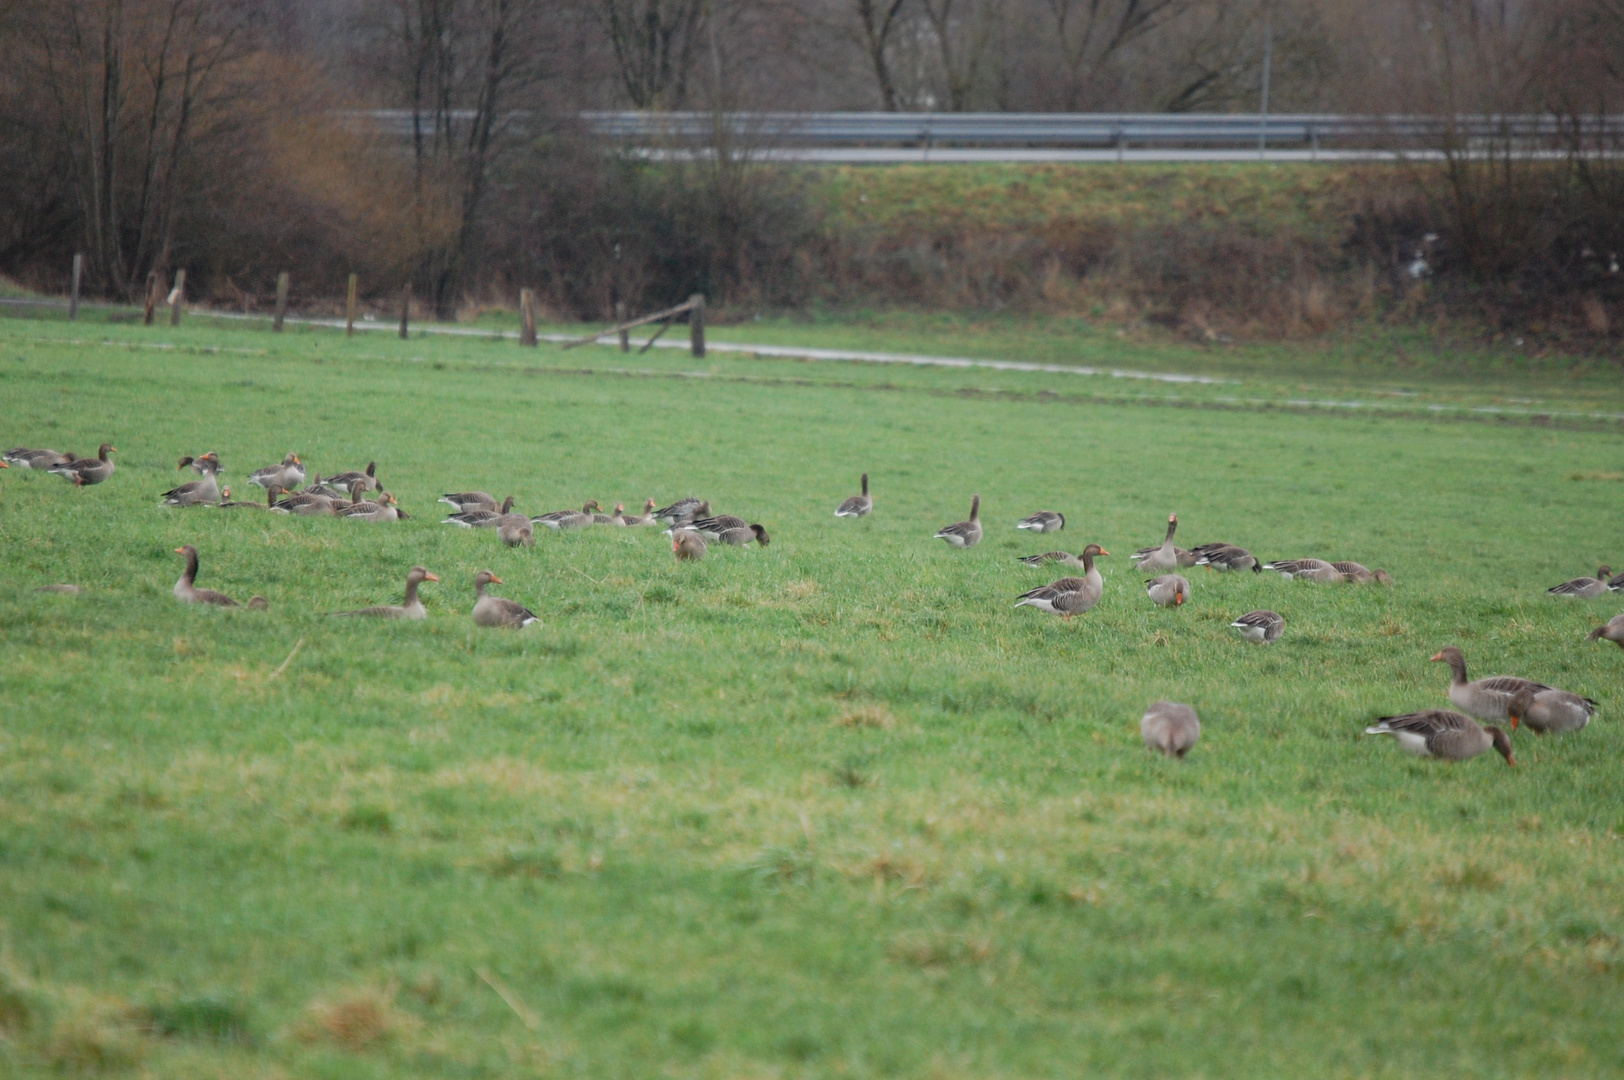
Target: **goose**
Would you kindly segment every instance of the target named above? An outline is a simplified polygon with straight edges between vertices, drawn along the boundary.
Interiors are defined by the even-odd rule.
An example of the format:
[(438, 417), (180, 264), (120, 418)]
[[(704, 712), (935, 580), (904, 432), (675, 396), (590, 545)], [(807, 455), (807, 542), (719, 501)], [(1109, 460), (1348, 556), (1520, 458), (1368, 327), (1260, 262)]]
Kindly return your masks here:
[(457, 514), (474, 510), (485, 509), (493, 510), (497, 508), (497, 500), (491, 495), (482, 491), (471, 491), (467, 492), (446, 493), (437, 501), (452, 506)]
[(1524, 688), (1532, 688), (1536, 694), (1554, 689), (1546, 685), (1514, 676), (1496, 676), (1468, 682), (1466, 662), (1460, 648), (1448, 645), (1430, 658), (1434, 662), (1448, 663), (1452, 672), (1452, 680), (1448, 693), (1451, 702), (1464, 712), (1481, 720), (1502, 720), (1507, 718), (1507, 705), (1512, 697)]
[(187, 454), (179, 459), (177, 469), (184, 469), (189, 467), (200, 476), (207, 475), (211, 470), (216, 473), (222, 472), (218, 453), (212, 451), (196, 457)]
[(109, 478), (114, 471), (115, 467), (110, 455), (117, 452), (116, 448), (105, 442), (100, 445), (97, 458), (76, 458), (58, 463), (47, 470), (51, 473), (72, 480), (76, 486), (85, 486), (98, 484)]
[(544, 525), (557, 531), (567, 528), (578, 528), (592, 523), (593, 514), (601, 511), (601, 506), (596, 499), (586, 501), (580, 510), (566, 510), (550, 512), (535, 516), (530, 519), (533, 523)]
[(873, 506), (873, 501), (869, 493), (869, 475), (865, 472), (860, 477), (861, 494), (849, 497), (843, 501), (833, 514), (837, 517), (862, 517), (871, 513)]
[(1356, 583), (1376, 583), (1386, 585), (1391, 585), (1393, 580), (1390, 574), (1382, 568), (1371, 570), (1356, 562), (1348, 561), (1339, 561), (1330, 563), (1334, 568), (1343, 574), (1345, 581)]
[(376, 461), (370, 461), (364, 471), (357, 471), (353, 470), (328, 477), (326, 482), (343, 491), (351, 490), (356, 483), (361, 483), (361, 491), (379, 490), (379, 484), (375, 475)]
[(1110, 555), (1102, 547), (1091, 543), (1080, 554), (1086, 569), (1084, 577), (1064, 577), (1052, 583), (1021, 594), (1015, 606), (1032, 606), (1040, 610), (1059, 615), (1068, 620), (1074, 615), (1091, 610), (1100, 600), (1103, 590), (1103, 579), (1094, 564), (1095, 557)]
[(1190, 552), (1175, 546), (1173, 542), (1178, 522), (1176, 514), (1169, 514), (1166, 537), (1161, 545), (1139, 549), (1128, 557), (1136, 563), (1136, 568), (1141, 571), (1170, 571), (1195, 565), (1196, 556)]
[(333, 499), (345, 500), (349, 498), (349, 490), (333, 485), (330, 477), (325, 483), (320, 473), (316, 473), (312, 483), (304, 488), (299, 494), (323, 496)]
[(174, 595), (183, 602), (209, 604), (224, 607), (239, 607), (238, 603), (223, 593), (209, 589), (197, 589), (195, 583), (199, 567), (198, 552), (194, 545), (188, 544), (175, 549), (175, 553), (182, 555), (186, 558), (185, 570), (173, 589)]
[(678, 529), (672, 536), (672, 549), (677, 561), (700, 561), (705, 557), (707, 545), (705, 539), (697, 533)]
[(699, 534), (709, 540), (718, 540), (723, 532), (732, 529), (744, 529), (749, 527), (748, 523), (743, 519), (733, 515), (718, 515), (694, 519), (680, 526), (675, 525), (666, 531), (666, 535), (670, 535), (679, 529), (685, 529)]
[(334, 613), (334, 617), (373, 617), (418, 620), (426, 618), (426, 609), (418, 595), (419, 587), (423, 582), (439, 582), (439, 578), (420, 565), (411, 567), (406, 578), (406, 589), (403, 603), (399, 606), (381, 605), (355, 610)]
[(488, 595), (486, 589), (489, 584), (502, 584), (502, 580), (487, 570), (482, 570), (475, 577), (476, 594), (477, 598), (472, 613), (473, 620), (478, 626), (520, 628), (539, 621), (539, 617), (522, 605), (512, 600)]
[(654, 499), (646, 499), (643, 514), (639, 516), (622, 514), (622, 518), (624, 525), (632, 527), (651, 526), (659, 524), (653, 512), (656, 506)]
[(286, 490), (292, 490), (305, 481), (306, 472), (297, 454), (290, 451), (279, 464), (255, 470), (248, 478), (249, 483), (264, 487), (274, 483)]
[(1255, 643), (1271, 643), (1281, 636), (1285, 623), (1284, 617), (1275, 612), (1267, 610), (1256, 610), (1243, 615), (1229, 625), (1237, 629), (1245, 640)]
[[(271, 505), (271, 510), (302, 516), (333, 516), (339, 507), (352, 505), (350, 501), (337, 497), (306, 492), (302, 492), (285, 497)], [(281, 490), (273, 485), (270, 490)]]
[(221, 489), (221, 500), (217, 505), (222, 509), (251, 509), (262, 510), (275, 508), (277, 496), (281, 491), (275, 484), (266, 489), (266, 501), (262, 503), (256, 501), (232, 500), (232, 489), (228, 486)]
[(246, 605), (249, 610), (268, 610), (269, 606), (267, 598), (261, 595), (252, 596)]
[(710, 515), (710, 504), (708, 500), (702, 500), (690, 496), (679, 500), (661, 509), (653, 511), (653, 517), (659, 522), (667, 524), (682, 524), (696, 517), (702, 517)]
[(1521, 722), (1541, 736), (1549, 732), (1563, 733), (1576, 732), (1585, 728), (1599, 707), (1596, 701), (1567, 691), (1554, 689), (1536, 693), (1531, 687), (1523, 687), (1507, 702), (1507, 714), (1514, 732)]
[(381, 491), (376, 501), (365, 500), (352, 503), (335, 511), (339, 516), (352, 520), (381, 522), (398, 520), (401, 516), (394, 496), (386, 491)]
[(1262, 569), (1276, 571), (1288, 580), (1301, 580), (1319, 583), (1340, 583), (1346, 580), (1346, 576), (1331, 563), (1315, 558), (1306, 559), (1279, 560), (1263, 564)]
[(1398, 716), (1382, 717), (1364, 730), (1367, 735), (1391, 734), (1402, 750), (1419, 756), (1458, 761), (1473, 758), (1492, 747), (1502, 755), (1510, 767), (1515, 765), (1511, 740), (1505, 731), (1495, 726), (1483, 727), (1467, 716), (1449, 710), (1433, 709)]
[(1594, 629), (1587, 635), (1586, 640), (1591, 641), (1602, 639), (1608, 640), (1618, 644), (1620, 648), (1624, 650), (1624, 613), (1614, 617), (1605, 624)]
[(521, 546), (534, 546), (533, 524), (523, 514), (510, 514), (503, 516), (497, 527), (499, 538), (503, 544), (510, 547)]
[(1063, 530), (1065, 526), (1065, 519), (1063, 514), (1053, 511), (1041, 510), (1026, 517), (1017, 523), (1017, 529), (1032, 531), (1040, 533), (1048, 533)]
[(218, 463), (205, 458), (198, 459), (182, 459), (181, 469), (189, 465), (199, 465), (203, 479), (182, 484), (162, 494), (161, 498), (164, 505), (180, 507), (220, 503), (222, 494), (218, 481)]
[(1200, 737), (1200, 723), (1196, 712), (1188, 705), (1163, 700), (1153, 703), (1141, 717), (1141, 735), (1148, 749), (1182, 759)]
[(744, 546), (753, 541), (764, 547), (769, 546), (771, 542), (770, 538), (764, 526), (753, 523), (741, 528), (736, 527), (723, 530), (714, 535), (714, 539), (731, 546)]
[(1260, 561), (1245, 549), (1234, 545), (1218, 544), (1191, 550), (1198, 553), (1195, 565), (1203, 565), (1221, 572), (1244, 570), (1249, 569), (1256, 573), (1260, 573), (1262, 569)]
[(1190, 584), (1186, 578), (1176, 573), (1168, 573), (1149, 579), (1145, 583), (1147, 595), (1159, 607), (1178, 607), (1187, 601), (1190, 593)]
[(944, 539), (951, 547), (963, 549), (971, 548), (980, 542), (983, 532), (979, 517), (980, 499), (979, 495), (973, 495), (969, 520), (949, 525), (934, 534), (934, 538)]
[(508, 495), (499, 508), (477, 508), (450, 515), (440, 523), (452, 524), (467, 528), (480, 527), (495, 527), (499, 525), (502, 518), (511, 513), (515, 500), (514, 495)]
[(1021, 557), (1016, 557), (1019, 562), (1032, 567), (1040, 567), (1047, 563), (1057, 563), (1079, 569), (1086, 569), (1080, 556), (1061, 551), (1051, 551), (1036, 555)]
[(1546, 590), (1551, 595), (1591, 598), (1603, 595), (1609, 589), (1610, 567), (1603, 565), (1598, 569), (1596, 578), (1582, 577), (1569, 580)]
[(622, 528), (625, 524), (624, 517), (624, 503), (617, 503), (612, 514), (593, 513), (591, 524), (596, 525), (605, 525)]
[(70, 595), (78, 595), (82, 591), (80, 586), (70, 583), (56, 583), (37, 587), (32, 591), (40, 593), (46, 593)]
[(16, 447), (0, 455), (0, 460), (10, 466), (33, 470), (48, 470), (57, 465), (75, 460), (75, 455), (71, 453), (64, 454), (55, 450), (46, 448), (32, 449), (24, 447)]

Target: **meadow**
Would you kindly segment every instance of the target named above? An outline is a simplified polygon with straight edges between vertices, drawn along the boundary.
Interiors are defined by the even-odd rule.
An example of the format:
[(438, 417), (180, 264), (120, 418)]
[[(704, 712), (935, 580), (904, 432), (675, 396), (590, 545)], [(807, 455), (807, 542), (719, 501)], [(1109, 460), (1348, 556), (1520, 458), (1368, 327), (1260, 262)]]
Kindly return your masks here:
[[(929, 328), (766, 324), (716, 330), (716, 339), (824, 341), (1223, 373), (1225, 384), (1167, 384), (1056, 374), (520, 348), (509, 341), (263, 330), (194, 318), (180, 329), (37, 318), (0, 320), (3, 442), (88, 452), (105, 439), (120, 448), (112, 479), (81, 491), (50, 475), (0, 472), (0, 1074), (194, 1077), (1602, 1077), (1624, 1070), (1624, 738), (1618, 722), (1620, 650), (1582, 637), (1624, 600), (1556, 601), (1544, 587), (1623, 559), (1616, 510), (1624, 453), (1616, 421), (1466, 413), (1484, 401), (1624, 412), (1624, 389), (1597, 367), (1531, 371), (1514, 361), (1396, 370), (1387, 344), (1281, 357), (1096, 336), (1071, 351), (986, 324), (976, 342)], [(1446, 705), (1447, 670), (1427, 657), (1453, 642), (1478, 674), (1522, 673), (1599, 699), (1589, 729), (1562, 739), (1517, 733), (1517, 769), (1490, 754), (1457, 766), (1418, 760), (1361, 731), (1376, 716)], [(773, 541), (677, 566), (659, 530), (588, 529), (505, 550), (491, 533), (440, 526), (439, 493), (470, 488), (515, 495), (525, 512), (695, 494), (771, 530)], [(218, 450), (232, 486), (291, 449), (324, 474), (371, 461), (413, 519), (388, 525), (158, 506), (180, 454)], [(1158, 540), (1176, 510), (1182, 545), (1228, 539), (1270, 559), (1314, 555), (1387, 568), (1393, 587), (1320, 587), (1263, 575), (1197, 573), (1184, 609), (1153, 609), (1126, 555)], [(1049, 577), (1014, 556), (1102, 543), (1105, 600), (1069, 624), (1012, 603)], [(1137, 733), (1144, 705), (1165, 696), (1201, 712), (1203, 739), (1184, 762), (1148, 756)], [(519, 633), (472, 625), (473, 574), (488, 567), (543, 621)], [(324, 613), (397, 599), (412, 563), (436, 572), (423, 624), (325, 619)], [(174, 601), (181, 543), (201, 549), (203, 586), (269, 598), (269, 611), (203, 610)], [(1281, 642), (1247, 646), (1226, 624), (1259, 606), (1287, 616)], [(953, 552), (930, 534), (963, 514), (981, 494), (987, 540)], [(1305, 392), (1355, 388), (1392, 409), (1295, 406)], [(861, 522), (831, 516), (869, 471), (877, 510)], [(1064, 533), (1031, 538), (1012, 524), (1040, 507), (1067, 513)], [(77, 597), (34, 591), (53, 581), (80, 584)]]

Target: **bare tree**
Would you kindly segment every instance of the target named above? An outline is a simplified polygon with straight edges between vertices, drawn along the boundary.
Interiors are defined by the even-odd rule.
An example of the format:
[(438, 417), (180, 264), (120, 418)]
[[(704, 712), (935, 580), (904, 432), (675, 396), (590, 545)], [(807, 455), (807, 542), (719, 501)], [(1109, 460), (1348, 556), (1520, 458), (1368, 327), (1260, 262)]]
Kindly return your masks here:
[(1043, 0), (1051, 20), (1055, 44), (1060, 54), (1064, 80), (1062, 107), (1069, 111), (1079, 108), (1089, 99), (1091, 86), (1101, 68), (1112, 62), (1129, 45), (1184, 15), (1190, 6), (1188, 0)]
[(894, 39), (904, 22), (904, 11), (911, 0), (850, 0), (852, 14), (855, 18), (857, 41), (862, 48), (876, 81), (883, 110), (898, 111), (899, 97), (896, 78), (892, 72)]
[(1006, 0), (920, 0), (924, 20), (934, 47), (947, 109), (956, 112), (968, 110), (981, 83), (986, 63), (1006, 5)]
[(598, 18), (612, 50), (619, 79), (628, 99), (638, 109), (677, 108), (686, 103), (692, 70), (698, 58), (704, 28), (712, 9), (709, 0), (595, 0)]

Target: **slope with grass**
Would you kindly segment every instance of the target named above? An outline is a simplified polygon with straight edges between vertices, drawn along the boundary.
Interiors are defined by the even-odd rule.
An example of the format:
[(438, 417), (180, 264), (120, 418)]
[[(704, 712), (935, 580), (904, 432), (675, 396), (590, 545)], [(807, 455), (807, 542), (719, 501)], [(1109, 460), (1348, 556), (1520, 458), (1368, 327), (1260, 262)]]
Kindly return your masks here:
[[(79, 491), (48, 475), (0, 473), (0, 608), (6, 648), (0, 687), (0, 1063), (17, 1076), (128, 1069), (166, 1076), (1260, 1076), (1616, 1075), (1624, 1025), (1618, 649), (1581, 640), (1613, 601), (1556, 602), (1542, 588), (1618, 557), (1611, 481), (1624, 463), (1615, 431), (1236, 408), (1208, 397), (1088, 399), (1071, 376), (864, 367), (538, 350), (479, 340), (419, 339), (0, 322), (5, 440), (82, 451), (107, 438), (122, 450), (112, 481)], [(1415, 760), (1360, 732), (1372, 716), (1443, 704), (1447, 672), (1426, 657), (1453, 641), (1479, 674), (1526, 673), (1603, 701), (1590, 730), (1564, 739), (1517, 736), (1518, 769), (1490, 755), (1454, 768)], [(491, 533), (438, 526), (437, 495), (469, 487), (517, 496), (524, 511), (697, 494), (772, 530), (771, 548), (715, 549), (703, 564), (678, 566), (657, 530), (592, 529), (505, 551)], [(158, 507), (178, 455), (215, 449), (233, 483), (292, 449), (324, 474), (373, 460), (413, 520), (392, 526)], [(1193, 602), (1174, 612), (1151, 608), (1125, 554), (1159, 539), (1168, 511), (1180, 513), (1182, 543), (1230, 539), (1267, 557), (1351, 557), (1394, 573), (1392, 589), (1314, 587), (1253, 574), (1195, 574)], [(1070, 624), (1012, 604), (1045, 578), (1012, 557), (1093, 540), (1110, 550), (1103, 603)], [(1139, 712), (1161, 696), (1199, 709), (1204, 739), (1183, 763), (1149, 758), (1138, 739)], [(543, 622), (521, 633), (480, 631), (468, 620), (474, 572), (489, 567)], [(321, 613), (395, 599), (413, 562), (437, 572), (422, 625), (331, 621)], [(269, 612), (193, 610), (170, 596), (185, 541), (203, 551), (203, 585), (271, 600)], [(929, 538), (982, 494), (988, 539), (962, 553)], [(1256, 606), (1287, 615), (1278, 645), (1245, 646), (1226, 624)], [(865, 469), (874, 477), (875, 514), (855, 523), (831, 515)], [(1063, 534), (1029, 538), (1013, 522), (1040, 507), (1067, 513)], [(76, 598), (32, 591), (54, 580), (81, 584)]]

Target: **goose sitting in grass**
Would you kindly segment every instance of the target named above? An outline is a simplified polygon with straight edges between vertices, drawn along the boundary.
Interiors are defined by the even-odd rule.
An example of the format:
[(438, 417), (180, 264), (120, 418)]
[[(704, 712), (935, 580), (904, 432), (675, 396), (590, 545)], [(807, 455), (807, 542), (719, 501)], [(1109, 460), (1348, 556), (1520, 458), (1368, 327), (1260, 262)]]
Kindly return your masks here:
[(1017, 557), (1017, 561), (1032, 567), (1041, 567), (1049, 563), (1056, 563), (1077, 569), (1087, 569), (1080, 555), (1074, 555), (1061, 551), (1051, 551), (1031, 556)]
[(967, 549), (976, 546), (982, 538), (983, 530), (979, 519), (980, 495), (973, 495), (969, 519), (945, 527), (934, 534), (934, 538), (942, 539), (954, 548)]
[(509, 514), (503, 516), (497, 526), (499, 538), (504, 545), (510, 547), (534, 545), (534, 524), (522, 514)]
[(1531, 687), (1523, 687), (1507, 702), (1507, 714), (1514, 732), (1521, 722), (1538, 734), (1576, 732), (1586, 727), (1598, 708), (1597, 701), (1566, 691), (1554, 689), (1536, 693)]
[(1245, 640), (1255, 643), (1270, 643), (1279, 639), (1283, 632), (1285, 621), (1281, 614), (1268, 610), (1255, 610), (1241, 616), (1230, 625), (1238, 631)]
[(341, 491), (349, 491), (359, 482), (362, 492), (379, 490), (380, 486), (375, 474), (376, 462), (371, 460), (364, 470), (353, 470), (327, 477), (327, 483)]
[(1201, 565), (1220, 572), (1251, 570), (1256, 573), (1260, 573), (1262, 569), (1260, 561), (1245, 549), (1235, 545), (1223, 544), (1214, 544), (1192, 549), (1192, 554), (1196, 555), (1195, 565)]
[(200, 603), (223, 607), (239, 607), (238, 603), (224, 593), (209, 589), (198, 589), (195, 584), (199, 569), (198, 552), (194, 545), (188, 544), (175, 549), (175, 553), (182, 555), (186, 561), (185, 569), (173, 589), (174, 595), (184, 603)]
[[(275, 511), (302, 516), (333, 516), (339, 507), (346, 507), (352, 505), (352, 501), (346, 498), (316, 494), (307, 491), (289, 495), (273, 503), (270, 508)], [(275, 492), (281, 490), (273, 485), (269, 490)]]
[(683, 524), (697, 517), (709, 516), (711, 512), (709, 500), (701, 500), (695, 497), (685, 497), (663, 508), (653, 511), (653, 516), (657, 522), (672, 525)]
[(849, 517), (860, 518), (869, 514), (873, 507), (873, 501), (869, 492), (869, 476), (865, 471), (860, 478), (861, 494), (846, 498), (835, 511), (833, 516), (845, 518)]
[(1376, 583), (1390, 586), (1394, 581), (1388, 572), (1380, 568), (1372, 570), (1359, 563), (1350, 561), (1335, 561), (1330, 564), (1343, 575), (1345, 581), (1360, 584)]
[(257, 469), (249, 477), (249, 483), (263, 487), (273, 483), (285, 490), (292, 490), (305, 482), (306, 472), (297, 454), (290, 451), (279, 464)]
[(336, 511), (337, 515), (350, 520), (361, 521), (386, 522), (399, 520), (402, 516), (399, 510), (397, 501), (393, 495), (386, 491), (381, 491), (375, 501), (367, 500), (355, 502)]
[(491, 495), (482, 491), (471, 491), (469, 492), (446, 493), (437, 501), (453, 507), (453, 513), (465, 513), (469, 511), (485, 509), (496, 510), (498, 505), (496, 499)]
[(24, 447), (16, 447), (0, 455), (0, 460), (9, 466), (32, 470), (48, 470), (57, 465), (74, 460), (76, 455), (69, 453), (65, 454), (48, 448), (31, 449)]
[(312, 483), (304, 488), (299, 494), (323, 496), (337, 500), (346, 501), (350, 500), (350, 490), (333, 484), (330, 477), (325, 482), (321, 475), (317, 472)]
[(1431, 657), (1431, 661), (1447, 663), (1451, 667), (1452, 679), (1448, 692), (1449, 699), (1458, 709), (1481, 720), (1505, 720), (1508, 715), (1507, 708), (1512, 697), (1527, 687), (1537, 694), (1555, 689), (1544, 684), (1513, 676), (1495, 676), (1469, 682), (1464, 654), (1457, 646), (1447, 646)]
[(493, 507), (478, 507), (453, 514), (442, 520), (442, 524), (452, 524), (467, 528), (497, 527), (504, 516), (511, 513), (516, 500), (513, 495), (508, 495), (499, 508)]
[(408, 571), (404, 600), (401, 605), (381, 605), (334, 613), (335, 617), (369, 617), (420, 620), (426, 618), (426, 609), (419, 596), (419, 586), (425, 582), (439, 582), (439, 578), (421, 566), (414, 566)]
[(625, 523), (624, 516), (624, 503), (616, 503), (613, 512), (607, 514), (599, 512), (591, 515), (592, 519), (591, 524), (615, 527), (624, 527)]
[(88, 486), (102, 483), (110, 477), (116, 469), (111, 457), (118, 450), (109, 443), (104, 442), (100, 445), (97, 458), (72, 458), (49, 468), (48, 472), (72, 481), (77, 486)]
[(211, 451), (196, 457), (187, 454), (179, 459), (177, 469), (191, 468), (198, 476), (206, 476), (211, 472), (218, 473), (223, 472), (217, 452)]
[(1022, 519), (1015, 525), (1018, 529), (1043, 533), (1057, 532), (1063, 530), (1065, 526), (1065, 518), (1063, 514), (1053, 511), (1041, 510)]
[(594, 514), (601, 511), (601, 506), (597, 500), (593, 499), (587, 501), (580, 510), (566, 510), (550, 512), (532, 517), (531, 521), (535, 524), (541, 524), (556, 531), (583, 527), (592, 524)]
[(281, 490), (278, 486), (273, 485), (266, 489), (266, 500), (261, 502), (250, 500), (237, 500), (232, 498), (232, 489), (228, 486), (221, 489), (221, 500), (218, 504), (219, 509), (243, 509), (264, 510), (274, 508)]
[(1365, 734), (1392, 735), (1402, 749), (1415, 755), (1453, 761), (1469, 760), (1492, 747), (1504, 757), (1508, 766), (1516, 766), (1511, 740), (1504, 730), (1496, 726), (1483, 727), (1467, 716), (1448, 710), (1425, 710), (1398, 716), (1382, 717), (1365, 729)]
[(705, 539), (697, 533), (678, 528), (672, 535), (672, 549), (677, 562), (704, 560), (707, 547)]
[(1279, 560), (1264, 564), (1262, 569), (1278, 572), (1288, 580), (1300, 580), (1321, 583), (1340, 583), (1346, 580), (1345, 575), (1329, 562), (1314, 558), (1305, 559)]
[(655, 500), (648, 498), (645, 502), (644, 510), (641, 515), (621, 514), (623, 524), (629, 527), (657, 526), (658, 522), (654, 514)]
[(1102, 576), (1094, 563), (1095, 558), (1110, 555), (1102, 547), (1091, 543), (1080, 554), (1086, 569), (1083, 577), (1065, 577), (1049, 584), (1021, 594), (1015, 606), (1032, 606), (1040, 610), (1059, 615), (1068, 620), (1073, 616), (1091, 610), (1100, 600), (1103, 590)]
[(1610, 566), (1603, 565), (1598, 569), (1596, 577), (1581, 577), (1569, 580), (1546, 590), (1551, 595), (1582, 598), (1592, 598), (1603, 595), (1609, 590)]
[(1175, 546), (1173, 541), (1178, 525), (1177, 514), (1169, 514), (1166, 536), (1160, 546), (1140, 548), (1128, 557), (1135, 562), (1138, 570), (1151, 572), (1170, 571), (1195, 565), (1196, 557), (1193, 553)]
[(1190, 593), (1190, 582), (1180, 574), (1168, 573), (1149, 579), (1145, 582), (1147, 595), (1159, 607), (1178, 607), (1187, 601)]
[(1590, 631), (1586, 638), (1587, 641), (1606, 640), (1613, 642), (1624, 650), (1624, 613), (1615, 616), (1606, 623)]
[(520, 628), (538, 622), (539, 618), (531, 611), (515, 601), (490, 595), (486, 591), (489, 584), (502, 584), (502, 580), (487, 570), (481, 570), (475, 578), (477, 600), (472, 612), (473, 621), (479, 626), (494, 627)]
[(218, 464), (207, 459), (183, 459), (180, 469), (195, 464), (201, 465), (202, 479), (185, 483), (163, 493), (161, 497), (164, 505), (179, 507), (218, 504), (222, 498), (222, 493), (218, 480)]
[(1188, 705), (1166, 701), (1159, 701), (1152, 704), (1143, 715), (1141, 722), (1141, 735), (1148, 749), (1172, 757), (1183, 758), (1200, 737), (1200, 724), (1196, 712)]

